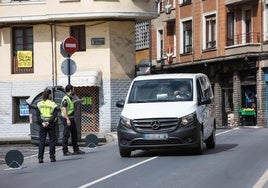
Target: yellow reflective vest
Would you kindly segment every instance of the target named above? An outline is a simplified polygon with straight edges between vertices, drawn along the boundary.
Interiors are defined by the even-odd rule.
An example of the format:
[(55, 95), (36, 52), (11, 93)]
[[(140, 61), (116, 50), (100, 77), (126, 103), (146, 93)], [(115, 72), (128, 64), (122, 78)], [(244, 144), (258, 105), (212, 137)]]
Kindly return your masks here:
[(40, 112), (41, 118), (41, 119), (46, 120), (50, 120), (51, 116), (52, 118), (53, 112), (57, 107), (57, 104), (53, 101), (48, 99), (48, 100), (43, 101), (45, 100), (43, 100), (37, 103), (37, 106)]
[[(68, 116), (74, 112), (74, 103), (70, 98), (68, 95), (65, 95), (62, 100), (62, 103), (65, 99), (66, 100), (68, 104), (67, 107), (67, 114)], [(61, 111), (61, 115), (64, 117), (63, 111), (62, 113)]]

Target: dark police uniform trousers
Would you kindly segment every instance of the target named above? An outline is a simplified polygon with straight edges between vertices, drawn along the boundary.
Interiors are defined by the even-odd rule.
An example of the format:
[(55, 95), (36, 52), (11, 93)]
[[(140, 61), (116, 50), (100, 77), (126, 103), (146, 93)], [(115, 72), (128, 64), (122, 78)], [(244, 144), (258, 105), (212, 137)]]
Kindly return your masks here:
[(71, 122), (71, 124), (69, 127), (67, 124), (66, 118), (62, 117), (61, 118), (62, 122), (64, 126), (63, 137), (62, 139), (63, 153), (66, 153), (68, 150), (68, 140), (71, 133), (71, 139), (74, 153), (75, 152), (79, 150), (79, 147), (77, 141), (78, 141), (77, 134), (77, 127), (75, 121), (75, 119), (73, 117), (69, 118)]
[(38, 158), (44, 159), (43, 158), (45, 147), (45, 145), (47, 134), (49, 135), (49, 152), (50, 158), (55, 158), (55, 154), (56, 136), (56, 130), (55, 132), (56, 123), (54, 122), (52, 123), (50, 123), (49, 126), (45, 127), (44, 128), (42, 124), (38, 127), (40, 127), (39, 136), (40, 143), (39, 144), (39, 149)]

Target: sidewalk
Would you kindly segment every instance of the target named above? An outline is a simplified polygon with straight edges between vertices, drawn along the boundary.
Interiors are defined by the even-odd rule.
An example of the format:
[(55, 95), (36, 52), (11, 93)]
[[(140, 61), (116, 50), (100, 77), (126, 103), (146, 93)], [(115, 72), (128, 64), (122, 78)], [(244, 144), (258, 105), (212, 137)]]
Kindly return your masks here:
[[(25, 136), (23, 137), (0, 137), (0, 145), (9, 144), (31, 144), (31, 137), (29, 136)], [(105, 142), (107, 143), (112, 142), (117, 140), (117, 133), (115, 132), (108, 132), (110, 133), (106, 133), (102, 136), (98, 137), (99, 138), (99, 142)], [(81, 142), (84, 143), (85, 141), (85, 137), (89, 134), (82, 134), (80, 143)]]

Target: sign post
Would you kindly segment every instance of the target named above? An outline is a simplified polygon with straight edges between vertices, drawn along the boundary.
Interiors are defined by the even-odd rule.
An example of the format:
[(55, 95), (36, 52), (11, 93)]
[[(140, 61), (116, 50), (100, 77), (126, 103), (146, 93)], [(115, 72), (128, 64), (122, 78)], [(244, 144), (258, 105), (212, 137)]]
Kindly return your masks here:
[[(68, 84), (72, 83), (71, 82), (71, 72), (74, 72), (71, 69), (71, 58), (70, 58), (72, 54), (76, 52), (78, 48), (78, 43), (76, 39), (74, 37), (70, 36), (66, 38), (63, 42), (61, 46), (63, 48), (64, 52), (66, 52), (68, 55), (67, 59), (68, 59), (67, 71), (68, 80)], [(63, 56), (65, 56), (65, 53), (62, 53)], [(66, 72), (64, 73), (65, 75), (66, 73)]]

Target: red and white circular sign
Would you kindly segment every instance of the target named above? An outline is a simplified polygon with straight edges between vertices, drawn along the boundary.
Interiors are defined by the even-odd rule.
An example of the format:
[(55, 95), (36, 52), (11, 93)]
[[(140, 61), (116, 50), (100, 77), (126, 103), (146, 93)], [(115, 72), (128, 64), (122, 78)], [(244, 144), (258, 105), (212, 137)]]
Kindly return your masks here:
[(75, 52), (77, 51), (78, 47), (78, 43), (76, 39), (74, 37), (70, 36), (66, 38), (63, 43), (63, 49), (70, 55), (71, 55)]

